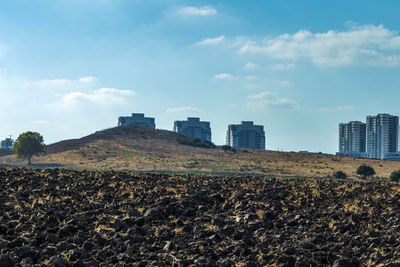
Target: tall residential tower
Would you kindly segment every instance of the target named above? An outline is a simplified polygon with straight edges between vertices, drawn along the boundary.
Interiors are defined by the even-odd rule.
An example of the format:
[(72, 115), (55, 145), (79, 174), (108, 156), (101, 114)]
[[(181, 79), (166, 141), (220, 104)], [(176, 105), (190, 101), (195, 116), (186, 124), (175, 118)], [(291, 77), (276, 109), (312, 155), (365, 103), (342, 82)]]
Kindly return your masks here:
[(366, 122), (367, 140), (367, 153), (369, 158), (384, 159), (385, 154), (388, 153), (398, 152), (398, 141), (399, 121), (399, 117), (388, 114), (379, 114), (375, 116), (367, 116)]
[(339, 150), (338, 155), (342, 155), (356, 157), (366, 157), (366, 124), (359, 121), (352, 121), (348, 123), (339, 123)]
[(145, 117), (143, 113), (132, 113), (132, 116), (130, 117), (122, 117), (122, 116), (118, 118), (118, 126), (136, 126), (147, 127), (155, 129), (155, 118)]
[(233, 125), (229, 125), (226, 138), (226, 144), (233, 147), (252, 148), (261, 149), (265, 150), (265, 136), (264, 127), (260, 125), (254, 125), (252, 121), (242, 121), (241, 124)]
[(204, 141), (210, 141), (211, 143), (211, 133), (210, 122), (202, 121), (200, 121), (200, 118), (193, 118), (189, 117), (186, 121), (175, 121), (173, 130), (179, 133), (188, 137), (195, 138), (197, 138)]

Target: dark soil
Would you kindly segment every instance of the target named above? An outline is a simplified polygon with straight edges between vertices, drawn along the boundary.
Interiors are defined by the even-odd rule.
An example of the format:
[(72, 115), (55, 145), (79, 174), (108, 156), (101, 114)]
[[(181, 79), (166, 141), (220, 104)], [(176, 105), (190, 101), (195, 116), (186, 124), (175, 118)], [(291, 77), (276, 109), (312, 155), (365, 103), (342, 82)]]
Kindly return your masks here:
[(29, 266), (46, 264), (56, 266), (191, 266), (263, 266), (268, 265), (289, 266), (349, 266), (391, 264), (387, 266), (400, 266), (400, 190), (395, 184), (385, 183), (326, 180), (298, 180), (242, 177), (232, 178), (158, 174), (139, 174), (58, 170), (0, 169), (0, 266)]

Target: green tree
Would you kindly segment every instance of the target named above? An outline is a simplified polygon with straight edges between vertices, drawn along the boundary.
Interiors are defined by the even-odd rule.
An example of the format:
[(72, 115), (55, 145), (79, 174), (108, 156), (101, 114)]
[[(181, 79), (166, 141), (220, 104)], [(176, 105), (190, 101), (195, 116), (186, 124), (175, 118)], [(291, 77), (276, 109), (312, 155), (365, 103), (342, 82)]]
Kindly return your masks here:
[(231, 146), (227, 145), (222, 145), (221, 148), (222, 150), (223, 148), (224, 152), (230, 151), (232, 148)]
[(333, 176), (334, 178), (339, 179), (346, 179), (347, 177), (346, 173), (345, 173), (342, 171), (338, 171), (334, 173)]
[(359, 175), (361, 175), (363, 179), (367, 179), (365, 178), (375, 175), (375, 170), (370, 166), (364, 164), (359, 166), (356, 173)]
[(400, 180), (400, 170), (395, 170), (397, 171), (393, 171), (390, 176), (390, 180), (393, 181), (397, 182), (397, 184)]
[(17, 155), (17, 159), (18, 158), (28, 159), (28, 163), (30, 166), (32, 156), (37, 155), (38, 155), (45, 152), (45, 147), (43, 137), (40, 133), (28, 131), (19, 135), (15, 142), (14, 141), (13, 152)]
[(222, 145), (221, 148), (222, 150), (223, 148), (224, 152), (230, 151), (234, 153), (237, 151), (236, 148), (233, 147), (228, 145)]

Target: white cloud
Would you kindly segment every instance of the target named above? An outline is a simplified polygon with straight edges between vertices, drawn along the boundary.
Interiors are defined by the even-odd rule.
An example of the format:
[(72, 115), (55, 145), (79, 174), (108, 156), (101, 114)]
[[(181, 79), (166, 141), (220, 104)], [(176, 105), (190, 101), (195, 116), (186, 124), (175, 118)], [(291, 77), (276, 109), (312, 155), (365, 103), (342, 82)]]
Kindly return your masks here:
[(281, 97), (276, 93), (268, 91), (266, 91), (253, 95), (248, 95), (246, 104), (248, 108), (258, 110), (266, 109), (270, 108), (275, 109), (287, 109), (291, 110), (293, 109), (297, 109), (299, 106), (297, 102), (291, 99)]
[(224, 35), (221, 35), (215, 38), (207, 38), (197, 43), (197, 45), (217, 45), (223, 41), (224, 41), (225, 38)]
[(56, 86), (65, 85), (69, 83), (73, 83), (74, 82), (73, 80), (65, 79), (41, 79), (43, 80), (32, 81), (34, 82), (29, 81), (26, 83), (33, 83), (37, 85), (39, 87), (45, 87)]
[(70, 90), (73, 88), (78, 88), (90, 86), (94, 81), (97, 81), (97, 78), (90, 76), (86, 76), (88, 77), (83, 77), (76, 80), (72, 79), (44, 79), (33, 81), (24, 81), (23, 84), (27, 87), (36, 87), (40, 89), (66, 89)]
[(88, 93), (79, 91), (72, 92), (67, 94), (63, 95), (61, 99), (55, 103), (51, 104), (51, 106), (68, 107), (74, 107), (82, 102), (86, 102), (93, 103), (99, 105), (107, 106), (125, 104), (128, 97), (135, 95), (135, 92), (128, 90), (120, 90), (113, 88), (100, 88), (100, 89), (89, 92)]
[(259, 68), (260, 67), (256, 64), (249, 62), (245, 65), (245, 69), (251, 70)]
[(233, 80), (238, 78), (228, 73), (221, 73), (219, 74), (214, 75), (213, 79), (214, 78), (216, 80)]
[(286, 70), (291, 69), (295, 67), (295, 64), (293, 63), (290, 63), (286, 64), (276, 64), (269, 67), (270, 69), (275, 70)]
[(301, 30), (294, 34), (283, 34), (275, 38), (268, 38), (260, 43), (249, 41), (240, 48), (240, 53), (249, 53), (264, 54), (272, 58), (296, 61), (302, 59), (310, 60), (313, 64), (321, 66), (396, 66), (400, 65), (400, 55), (394, 52), (400, 49), (400, 37), (397, 32), (391, 31), (387, 29), (382, 25), (377, 26), (371, 25), (367, 25), (358, 27), (354, 26), (347, 31), (338, 32), (332, 30), (322, 33), (313, 33), (307, 30)]
[(183, 107), (169, 108), (165, 111), (168, 113), (203, 113), (203, 111), (199, 109), (195, 108), (191, 106), (181, 106)]
[(79, 79), (79, 82), (88, 83), (93, 82), (99, 80), (95, 77), (91, 76), (85, 76), (87, 77), (83, 77)]
[(351, 111), (357, 109), (353, 106), (349, 105), (344, 105), (346, 106), (327, 107), (323, 107), (319, 109), (319, 111), (324, 112), (338, 112), (347, 111)]
[(188, 7), (184, 7), (178, 10), (178, 14), (189, 16), (209, 16), (217, 14), (217, 10), (209, 6), (198, 7), (190, 6), (186, 6)]

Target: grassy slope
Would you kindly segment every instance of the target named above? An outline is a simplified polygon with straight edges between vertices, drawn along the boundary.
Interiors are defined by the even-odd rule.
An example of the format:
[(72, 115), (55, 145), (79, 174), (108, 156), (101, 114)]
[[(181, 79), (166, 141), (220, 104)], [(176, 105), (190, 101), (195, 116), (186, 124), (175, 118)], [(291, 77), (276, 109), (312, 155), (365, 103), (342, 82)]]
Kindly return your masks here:
[[(388, 177), (393, 170), (400, 169), (400, 162), (395, 162), (365, 159), (358, 159), (321, 154), (306, 154), (270, 151), (249, 150), (239, 149), (237, 153), (225, 152), (219, 149), (204, 149), (181, 145), (175, 141), (180, 135), (170, 132), (132, 127), (127, 129), (114, 128), (80, 139), (65, 141), (49, 146), (47, 155), (34, 158), (34, 163), (54, 165), (61, 164), (66, 167), (96, 169), (108, 169), (152, 171), (174, 171), (197, 172), (230, 173), (246, 173), (266, 175), (315, 177), (322, 177), (331, 176), (336, 170), (341, 170), (354, 177), (356, 168), (363, 163), (373, 166), (379, 177)], [(15, 160), (13, 156), (4, 156), (0, 158), (0, 163), (13, 164), (21, 164), (23, 161)]]

